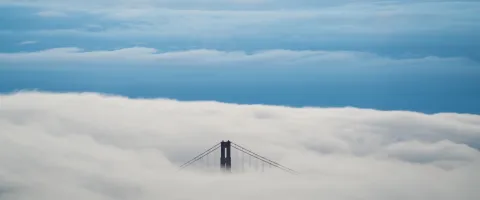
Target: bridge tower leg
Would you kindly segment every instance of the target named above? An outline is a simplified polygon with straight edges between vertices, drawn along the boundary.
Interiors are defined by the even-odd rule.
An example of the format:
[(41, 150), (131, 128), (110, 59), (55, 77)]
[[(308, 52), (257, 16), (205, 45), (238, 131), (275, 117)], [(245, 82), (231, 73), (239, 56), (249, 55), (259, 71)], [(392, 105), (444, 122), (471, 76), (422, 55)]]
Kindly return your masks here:
[(227, 142), (222, 141), (221, 144), (221, 154), (220, 163), (220, 167), (222, 171), (231, 172), (231, 142), (229, 141), (225, 141)]

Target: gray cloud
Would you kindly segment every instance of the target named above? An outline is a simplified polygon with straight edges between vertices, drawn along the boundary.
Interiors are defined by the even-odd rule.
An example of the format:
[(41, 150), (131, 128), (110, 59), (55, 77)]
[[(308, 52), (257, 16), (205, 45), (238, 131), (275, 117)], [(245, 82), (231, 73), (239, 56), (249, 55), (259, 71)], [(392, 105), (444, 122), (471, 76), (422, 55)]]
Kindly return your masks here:
[(33, 52), (0, 53), (0, 63), (5, 63), (11, 66), (18, 64), (30, 64), (35, 63), (36, 67), (45, 64), (50, 65), (54, 63), (66, 65), (84, 65), (85, 63), (94, 64), (115, 64), (115, 66), (127, 65), (132, 66), (137, 66), (140, 64), (143, 66), (153, 65), (160, 66), (179, 65), (214, 66), (263, 66), (267, 65), (272, 66), (302, 66), (321, 67), (326, 68), (330, 66), (336, 66), (333, 68), (338, 68), (338, 66), (348, 66), (353, 67), (367, 66), (371, 67), (380, 66), (400, 66), (404, 69), (410, 69), (413, 65), (416, 69), (433, 67), (436, 69), (453, 66), (475, 71), (478, 64), (466, 58), (456, 57), (437, 57), (433, 56), (420, 58), (405, 58), (399, 59), (380, 56), (376, 54), (366, 52), (346, 51), (324, 51), (318, 50), (312, 51), (306, 50), (300, 51), (280, 49), (254, 52), (234, 51), (223, 51), (208, 49), (200, 49), (181, 51), (175, 51), (163, 52), (153, 48), (141, 47), (135, 47), (111, 50), (87, 51), (73, 47), (68, 48), (56, 48)]
[(37, 42), (38, 41), (34, 41), (30, 40), (31, 41), (23, 41), (17, 44), (22, 45), (27, 45), (36, 44)]
[(453, 143), (449, 141), (442, 141), (429, 145), (425, 145), (419, 142), (414, 141), (412, 142), (395, 143), (387, 148), (388, 155), (393, 157), (412, 162), (421, 163), (434, 162), (439, 160), (444, 161), (469, 161), (474, 160), (478, 153), (478, 151), (464, 144), (459, 144)]
[[(132, 99), (88, 93), (64, 93), (21, 92), (0, 95), (0, 199), (198, 199), (223, 199), (226, 194), (232, 199), (433, 199), (478, 199), (480, 156), (475, 143), (480, 140), (480, 116), (449, 113), (430, 115), (419, 113), (395, 111), (381, 111), (351, 108), (296, 108), (256, 105), (238, 105), (213, 102), (184, 102), (162, 99)], [(236, 174), (225, 176), (207, 173), (177, 172), (177, 166), (196, 154), (221, 140), (233, 140), (301, 172), (300, 177), (275, 172)]]
[(43, 17), (65, 17), (66, 15), (67, 14), (57, 11), (41, 11), (37, 13), (38, 16)]
[(305, 1), (236, 0), (228, 1), (194, 1), (190, 0), (184, 1), (112, 1), (108, 0), (94, 1), (64, 1), (53, 0), (40, 2), (34, 1), (4, 1), (3, 5), (21, 5), (39, 7), (48, 16), (72, 12), (73, 15), (81, 13), (99, 21), (108, 21), (109, 28), (101, 31), (91, 31), (81, 23), (70, 29), (53, 30), (46, 27), (42, 30), (33, 31), (37, 33), (71, 35), (73, 31), (77, 34), (100, 35), (111, 37), (126, 36), (164, 36), (193, 38), (197, 37), (205, 39), (222, 37), (233, 38), (240, 36), (257, 38), (261, 35), (266, 38), (274, 35), (281, 38), (308, 41), (326, 38), (332, 39), (341, 36), (357, 35), (362, 37), (398, 35), (411, 36), (438, 35), (441, 30), (441, 35), (449, 35), (454, 34), (473, 32), (480, 29), (477, 23), (478, 2), (472, 1), (401, 1), (403, 2), (370, 0), (364, 1)]
[[(60, 1), (56, 0), (36, 1), (13, 1), (8, 0), (0, 2), (8, 11), (12, 6), (19, 11), (13, 15), (4, 15), (6, 22), (1, 33), (7, 40), (20, 37), (29, 38), (33, 36), (42, 40), (42, 46), (46, 48), (76, 46), (89, 49), (110, 48), (119, 48), (140, 43), (155, 47), (169, 49), (187, 49), (208, 48), (228, 50), (251, 50), (284, 48), (293, 49), (319, 49), (367, 51), (403, 57), (436, 55), (441, 56), (460, 56), (478, 60), (477, 50), (479, 42), (475, 34), (480, 31), (478, 1), (433, 0), (429, 1), (378, 1), (374, 0), (356, 1), (311, 1), (233, 0), (229, 1), (207, 0), (198, 1), (194, 0), (178, 1), (167, 0), (121, 1), (100, 0), (96, 1)], [(43, 12), (48, 16), (62, 14), (69, 16), (60, 18), (29, 17)], [(18, 17), (27, 17), (29, 23), (16, 24)]]

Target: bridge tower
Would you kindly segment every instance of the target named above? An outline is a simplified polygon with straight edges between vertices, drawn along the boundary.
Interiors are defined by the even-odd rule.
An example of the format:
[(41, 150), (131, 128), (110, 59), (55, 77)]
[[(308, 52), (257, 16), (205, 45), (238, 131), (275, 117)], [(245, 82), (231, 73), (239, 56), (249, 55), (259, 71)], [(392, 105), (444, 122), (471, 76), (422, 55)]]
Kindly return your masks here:
[(262, 156), (248, 149), (228, 140), (226, 141), (222, 141), (216, 144), (212, 147), (208, 149), (204, 152), (197, 156), (180, 166), (180, 170), (185, 168), (191, 165), (197, 161), (201, 160), (206, 156), (206, 162), (208, 166), (208, 155), (217, 150), (220, 149), (220, 168), (222, 172), (226, 172), (228, 173), (232, 172), (231, 167), (232, 167), (231, 162), (231, 148), (232, 148), (239, 152), (243, 153), (241, 161), (239, 163), (243, 165), (243, 158), (245, 155), (250, 156), (249, 160), (253, 159), (257, 159), (262, 165), (262, 172), (263, 170), (263, 165), (266, 164), (270, 167), (274, 167), (282, 170), (289, 173), (294, 174), (298, 174), (297, 172), (280, 164)]
[(231, 143), (228, 139), (228, 141), (222, 141), (221, 144), (221, 149), (220, 147), (221, 152), (220, 165), (221, 169), (226, 172), (231, 172)]

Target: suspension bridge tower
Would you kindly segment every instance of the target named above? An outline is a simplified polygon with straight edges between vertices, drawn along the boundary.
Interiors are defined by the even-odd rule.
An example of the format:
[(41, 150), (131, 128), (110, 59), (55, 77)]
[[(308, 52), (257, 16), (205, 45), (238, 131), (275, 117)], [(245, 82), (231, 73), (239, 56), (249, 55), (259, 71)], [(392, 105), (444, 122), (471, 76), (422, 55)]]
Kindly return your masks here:
[(221, 144), (221, 149), (220, 166), (223, 171), (227, 172), (231, 172), (231, 142), (229, 141), (222, 141)]
[(244, 166), (243, 159), (245, 155), (249, 156), (249, 162), (248, 166), (250, 167), (252, 159), (255, 159), (261, 163), (263, 173), (263, 166), (267, 164), (269, 168), (274, 167), (282, 170), (289, 173), (293, 174), (297, 174), (297, 172), (278, 163), (260, 155), (244, 147), (229, 140), (226, 141), (221, 141), (197, 156), (180, 166), (180, 170), (185, 168), (200, 160), (202, 160), (205, 156), (207, 159), (205, 160), (208, 166), (208, 156), (208, 155), (217, 150), (220, 149), (220, 167), (221, 171), (230, 173), (232, 170), (232, 162), (231, 153), (232, 148), (236, 150), (237, 156), (239, 152), (242, 153), (242, 157), (238, 163), (240, 164), (242, 171)]

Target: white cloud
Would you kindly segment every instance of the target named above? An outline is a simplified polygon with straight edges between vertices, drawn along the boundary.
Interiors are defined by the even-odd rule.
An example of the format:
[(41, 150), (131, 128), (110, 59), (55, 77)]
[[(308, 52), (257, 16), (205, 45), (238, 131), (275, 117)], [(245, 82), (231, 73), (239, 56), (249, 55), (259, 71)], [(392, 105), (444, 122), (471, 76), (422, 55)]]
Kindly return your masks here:
[[(88, 9), (84, 11), (102, 20), (110, 20), (114, 23), (121, 23), (121, 27), (113, 27), (101, 32), (107, 35), (144, 35), (196, 37), (230, 37), (239, 35), (252, 37), (278, 35), (288, 37), (298, 36), (306, 40), (316, 40), (326, 37), (339, 36), (336, 34), (349, 35), (356, 34), (379, 35), (388, 35), (395, 34), (435, 32), (440, 31), (445, 34), (450, 34), (459, 31), (471, 31), (480, 29), (476, 23), (479, 19), (475, 13), (479, 12), (472, 3), (467, 3), (458, 5), (454, 3), (446, 5), (435, 3), (401, 4), (387, 5), (366, 3), (358, 5), (346, 5), (331, 7), (323, 7), (308, 9), (274, 9), (242, 10), (198, 8), (181, 9), (150, 6), (142, 7), (131, 6), (119, 7), (112, 6), (95, 9)], [(95, 34), (87, 31), (79, 31), (85, 34)], [(431, 6), (437, 8), (432, 10)]]
[[(325, 0), (314, 1), (306, 0), (295, 1), (293, 0), (222, 0), (149, 0), (139, 0), (135, 2), (127, 0), (87, 0), (80, 2), (73, 0), (45, 0), (41, 2), (33, 1), (26, 1), (4, 0), (0, 3), (8, 4), (29, 5), (51, 7), (61, 7), (67, 5), (74, 5), (81, 8), (110, 7), (162, 7), (185, 8), (224, 8), (235, 9), (235, 7), (242, 9), (254, 9), (255, 7), (250, 6), (261, 6), (261, 8), (273, 8), (277, 7), (284, 8), (289, 8), (284, 5), (296, 7), (308, 5), (339, 5), (347, 3), (352, 0), (341, 0), (333, 3)], [(372, 0), (368, 0), (364, 2), (372, 2)], [(64, 8), (68, 10), (68, 7)]]
[(440, 160), (447, 161), (465, 161), (474, 160), (479, 152), (475, 150), (464, 144), (459, 144), (453, 143), (449, 141), (440, 141), (433, 144), (427, 145), (423, 143), (416, 141), (412, 141), (408, 142), (402, 142), (391, 145), (387, 149), (389, 156), (397, 157), (403, 160), (407, 160), (413, 162), (423, 163), (432, 162)]
[[(377, 1), (373, 0), (361, 1), (307, 1), (235, 0), (228, 1), (210, 0), (198, 1), (194, 0), (174, 1), (170, 0), (116, 1), (105, 0), (95, 1), (64, 1), (52, 0), (39, 2), (35, 1), (3, 1), (4, 5), (15, 5), (34, 6), (47, 11), (41, 12), (46, 16), (60, 16), (70, 12), (74, 15), (80, 13), (102, 22), (108, 21), (112, 27), (107, 28), (101, 32), (111, 37), (121, 35), (138, 35), (197, 37), (232, 37), (238, 35), (254, 37), (275, 35), (289, 37), (300, 37), (308, 41), (342, 35), (367, 34), (362, 36), (383, 35), (413, 33), (422, 35), (455, 34), (462, 32), (474, 32), (480, 29), (476, 22), (480, 20), (476, 13), (480, 12), (478, 2), (470, 1), (401, 1)], [(98, 34), (97, 31), (79, 30), (84, 27), (71, 28), (84, 34)], [(67, 30), (53, 30), (49, 26), (45, 31), (58, 33)], [(69, 34), (68, 31), (62, 34)]]
[(36, 13), (38, 16), (45, 17), (63, 17), (67, 16), (66, 13), (58, 11), (54, 11), (50, 10), (51, 11), (43, 11)]
[(37, 42), (38, 41), (34, 41), (30, 40), (31, 41), (23, 41), (18, 44), (21, 45), (27, 45), (36, 44)]
[[(75, 93), (61, 94), (30, 92), (1, 95), (0, 122), (0, 199), (193, 199), (224, 199), (226, 194), (231, 199), (399, 199), (471, 200), (479, 199), (480, 154), (475, 143), (480, 140), (480, 116), (449, 113), (431, 115), (399, 111), (380, 111), (351, 108), (292, 108), (257, 105), (237, 105), (212, 102), (183, 102), (161, 99), (132, 99), (88, 93)], [(270, 172), (263, 174), (252, 173), (223, 176), (206, 173), (176, 172), (176, 166), (217, 142), (227, 138), (303, 173), (299, 177)]]
[(353, 69), (363, 69), (359, 67), (368, 67), (372, 68), (379, 67), (383, 69), (397, 69), (408, 70), (454, 68), (459, 72), (466, 70), (472, 73), (479, 73), (478, 63), (465, 58), (459, 58), (453, 57), (449, 58), (435, 57), (413, 58), (406, 58), (400, 59), (384, 57), (374, 54), (366, 52), (344, 51), (310, 51), (306, 50), (302, 51), (286, 50), (281, 49), (252, 52), (234, 51), (223, 51), (207, 49), (200, 49), (181, 51), (164, 52), (153, 48), (139, 47), (126, 48), (113, 50), (87, 51), (73, 47), (68, 48), (56, 48), (33, 52), (0, 53), (0, 63), (5, 63), (6, 66), (14, 66), (24, 64), (34, 64), (38, 66), (56, 64), (60, 67), (65, 66), (83, 66), (88, 63), (106, 66), (173, 66), (217, 66), (230, 67), (251, 66), (278, 67), (282, 66), (299, 67), (306, 67), (339, 69), (346, 67)]

